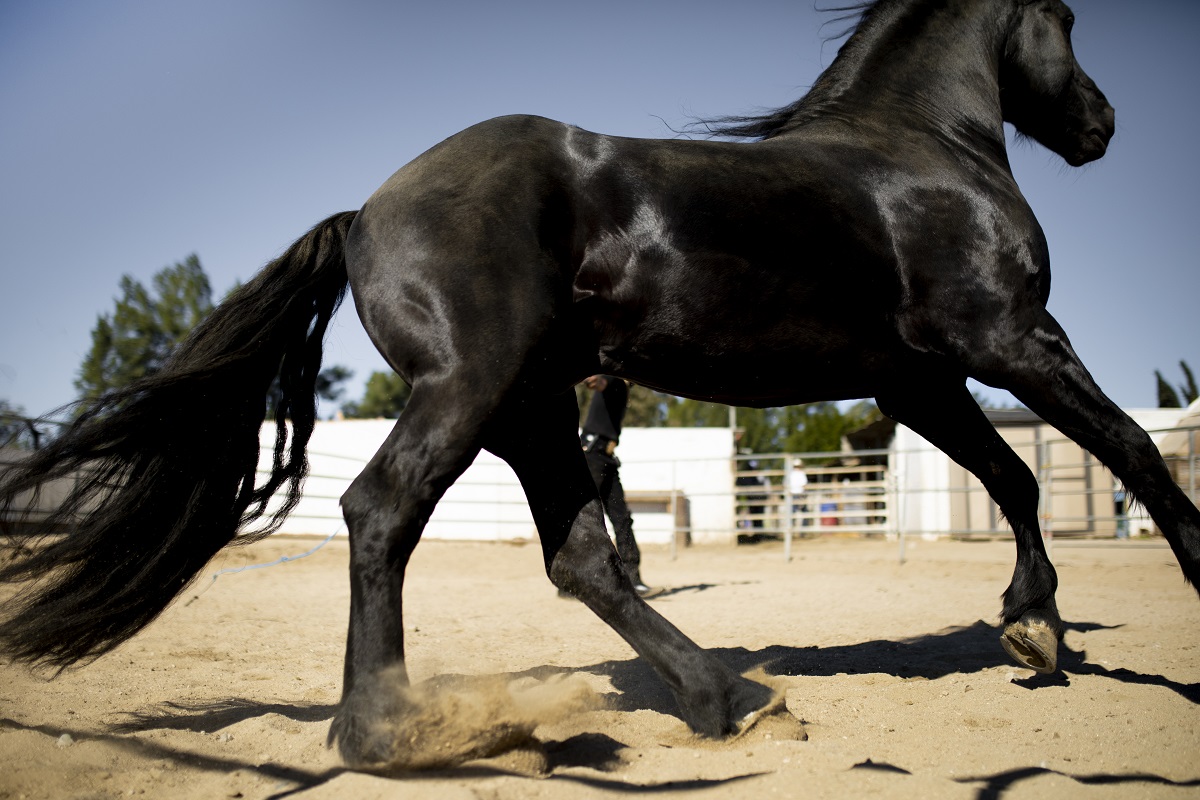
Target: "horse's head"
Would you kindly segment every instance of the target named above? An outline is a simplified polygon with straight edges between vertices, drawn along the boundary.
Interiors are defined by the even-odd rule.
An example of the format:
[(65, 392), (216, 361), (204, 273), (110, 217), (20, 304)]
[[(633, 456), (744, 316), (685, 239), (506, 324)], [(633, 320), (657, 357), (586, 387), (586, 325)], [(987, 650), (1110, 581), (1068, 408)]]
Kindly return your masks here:
[(1079, 166), (1104, 156), (1114, 130), (1114, 111), (1102, 93), (1076, 60), (1070, 38), (1074, 15), (1061, 0), (1015, 0), (1015, 10), (1005, 44), (1000, 75), (1001, 102), (1004, 119), (1063, 158), (1072, 166)]

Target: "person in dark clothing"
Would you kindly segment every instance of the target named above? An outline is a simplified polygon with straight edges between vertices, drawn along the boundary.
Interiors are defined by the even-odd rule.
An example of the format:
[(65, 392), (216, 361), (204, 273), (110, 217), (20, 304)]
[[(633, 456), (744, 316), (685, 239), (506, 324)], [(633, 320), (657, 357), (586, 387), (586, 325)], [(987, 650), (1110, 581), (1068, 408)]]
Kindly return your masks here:
[[(747, 472), (738, 476), (735, 481), (735, 485), (739, 487), (765, 487), (765, 480), (761, 475), (751, 474), (759, 469), (759, 464), (757, 460), (751, 459), (745, 463), (744, 468)], [(758, 528), (763, 528), (763, 514), (765, 510), (765, 505), (741, 505), (748, 515), (747, 519), (739, 521), (739, 527)], [(765, 492), (760, 491), (743, 494), (739, 494), (739, 501), (746, 502), (763, 501), (768, 497)]]
[(627, 505), (619, 474), (620, 463), (614, 453), (619, 439), (628, 400), (628, 387), (624, 380), (607, 376), (597, 375), (588, 378), (584, 383), (593, 392), (582, 428), (581, 441), (592, 477), (597, 487), (606, 513), (612, 523), (617, 552), (623, 562), (626, 573), (635, 589), (643, 597), (652, 591), (640, 578), (640, 551), (633, 533), (632, 517)]

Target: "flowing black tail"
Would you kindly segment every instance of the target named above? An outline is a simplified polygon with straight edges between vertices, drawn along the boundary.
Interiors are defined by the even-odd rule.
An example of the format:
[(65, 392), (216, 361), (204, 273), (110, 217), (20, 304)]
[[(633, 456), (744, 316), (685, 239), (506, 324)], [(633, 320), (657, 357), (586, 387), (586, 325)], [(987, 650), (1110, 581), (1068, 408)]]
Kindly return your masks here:
[[(298, 500), (307, 465), (305, 450), (316, 419), (316, 387), (325, 330), (347, 287), (344, 246), (355, 212), (343, 212), (321, 222), (216, 309), (183, 342), (163, 370), (90, 405), (65, 434), (5, 475), (0, 483), (0, 512), (6, 516), (18, 494), (33, 491), (52, 480), (75, 475), (75, 487), (44, 529), (59, 531), (23, 548), (9, 542), (0, 582), (28, 582), (14, 599), (5, 602), (0, 622), (0, 652), (13, 660), (63, 667), (107, 653), (151, 622), (221, 548), (235, 541), (253, 541), (274, 532)], [(271, 474), (260, 486), (255, 484), (260, 432), (271, 384), (278, 374), (282, 397), (276, 409), (277, 432)], [(285, 502), (268, 511), (268, 500), (283, 487)], [(247, 532), (242, 529), (266, 514), (265, 525)]]

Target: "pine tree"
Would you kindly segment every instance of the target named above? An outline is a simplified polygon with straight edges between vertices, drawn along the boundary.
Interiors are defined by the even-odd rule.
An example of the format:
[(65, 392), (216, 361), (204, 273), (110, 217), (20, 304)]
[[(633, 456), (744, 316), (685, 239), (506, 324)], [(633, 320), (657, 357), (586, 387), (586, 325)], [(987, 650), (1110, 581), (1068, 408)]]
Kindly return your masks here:
[(211, 287), (197, 256), (193, 255), (155, 274), (151, 290), (129, 275), (123, 275), (113, 313), (99, 316), (92, 332), (92, 346), (80, 369), (75, 385), (83, 400), (90, 400), (160, 370), (174, 348), (212, 308)]
[(343, 415), (348, 418), (370, 419), (375, 418), (398, 418), (405, 407), (411, 395), (411, 388), (394, 372), (375, 371), (368, 379), (362, 401), (346, 403), (342, 409)]
[(1185, 403), (1189, 405), (1200, 397), (1195, 377), (1192, 371), (1186, 361), (1181, 360), (1180, 366), (1186, 380), (1180, 387)]
[[(92, 332), (92, 346), (81, 366), (75, 382), (81, 400), (88, 401), (161, 370), (174, 349), (213, 308), (211, 285), (197, 255), (193, 254), (153, 275), (150, 289), (129, 275), (122, 276), (119, 294), (112, 313), (100, 315)], [(343, 392), (338, 386), (353, 374), (344, 367), (335, 365), (320, 371), (317, 382), (317, 395), (323, 399), (336, 400)], [(268, 397), (268, 409), (271, 414), (277, 403), (279, 390), (276, 378)]]
[(1155, 374), (1157, 385), (1158, 408), (1177, 408), (1181, 407), (1181, 402), (1175, 390), (1163, 376), (1160, 371), (1155, 370)]
[(1195, 377), (1186, 361), (1181, 360), (1179, 365), (1186, 381), (1180, 385), (1178, 391), (1164, 378), (1160, 371), (1155, 370), (1155, 375), (1157, 387), (1158, 408), (1178, 408), (1195, 402), (1200, 395)]

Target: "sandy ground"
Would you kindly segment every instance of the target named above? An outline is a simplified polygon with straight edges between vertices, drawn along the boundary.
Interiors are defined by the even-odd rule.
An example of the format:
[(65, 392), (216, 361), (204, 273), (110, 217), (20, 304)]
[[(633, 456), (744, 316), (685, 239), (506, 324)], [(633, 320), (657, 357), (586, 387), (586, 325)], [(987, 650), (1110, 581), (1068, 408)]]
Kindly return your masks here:
[(346, 544), (335, 541), (304, 560), (212, 578), (213, 571), (301, 553), (314, 541), (280, 538), (228, 552), (154, 625), (108, 657), (51, 681), (15, 667), (0, 667), (0, 798), (107, 798), (137, 796), (184, 798), (592, 798), (646, 794), (657, 797), (1194, 798), (1200, 796), (1200, 605), (1162, 543), (1057, 543), (1053, 552), (1060, 576), (1059, 604), (1068, 627), (1059, 676), (1043, 677), (1008, 664), (993, 624), (1012, 565), (1011, 543), (917, 542), (900, 565), (895, 543), (843, 540), (800, 543), (790, 564), (775, 545), (686, 550), (673, 562), (665, 552), (646, 552), (643, 575), (668, 590), (652, 604), (739, 672), (761, 665), (785, 687), (787, 708), (805, 724), (807, 742), (784, 719), (773, 719), (732, 742), (712, 742), (690, 736), (661, 684), (621, 640), (575, 601), (558, 599), (543, 575), (537, 546), (425, 542), (410, 565), (406, 599), (410, 668), (415, 682), (441, 676), (481, 676), (528, 693), (584, 682), (603, 699), (602, 707), (546, 718), (536, 730), (537, 749), (447, 769), (384, 776), (345, 770), (323, 743), (339, 692), (348, 593)]

